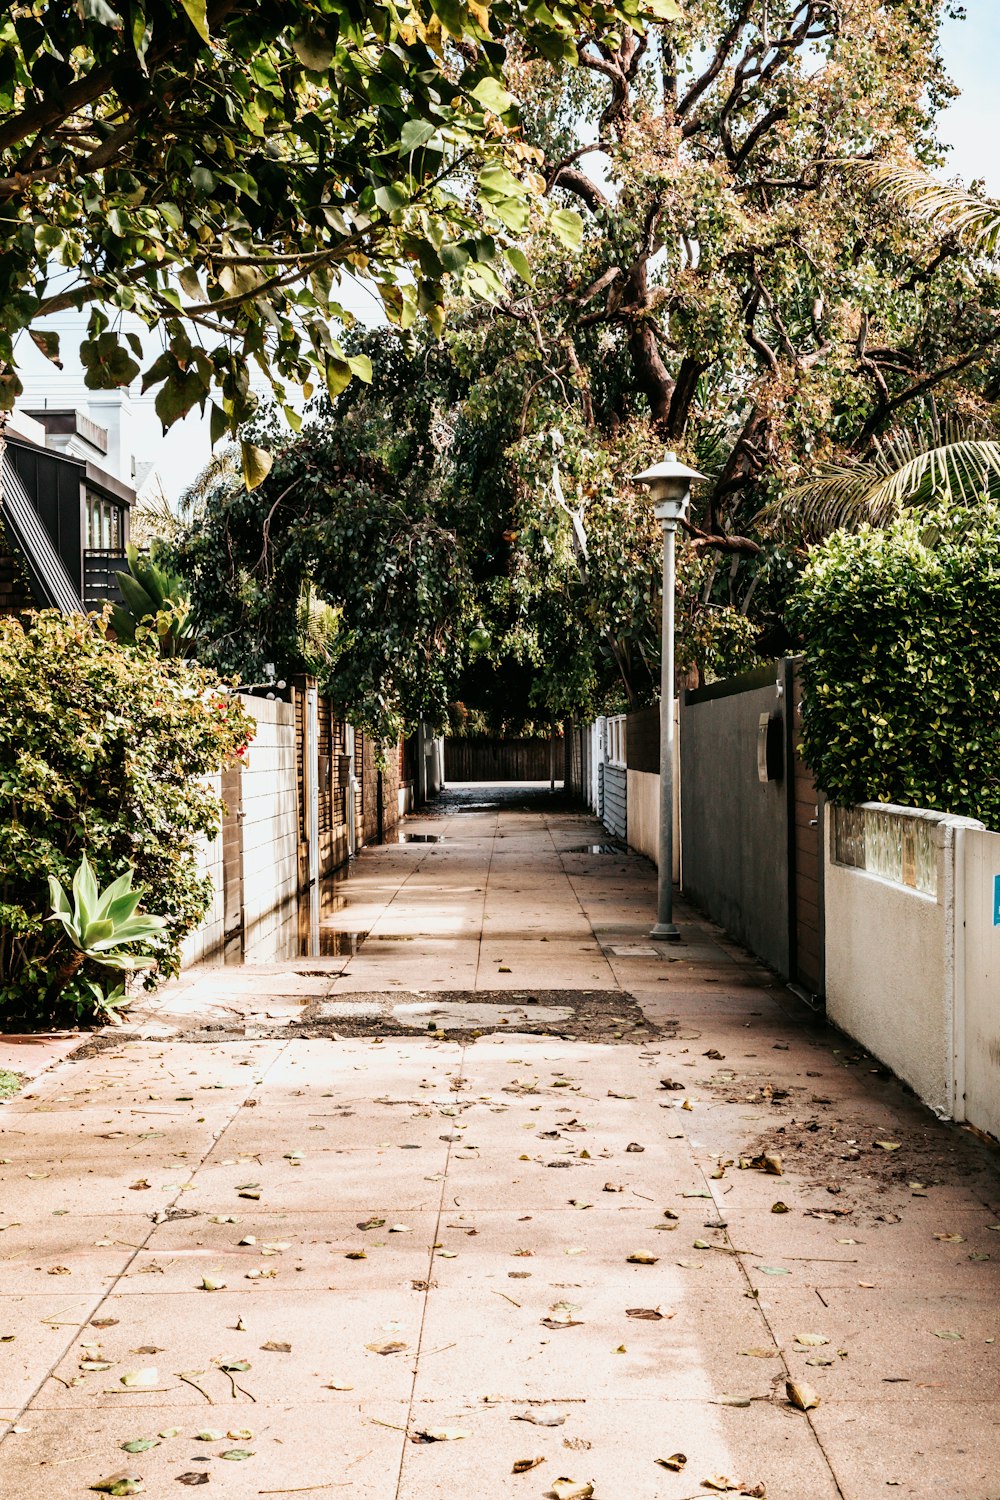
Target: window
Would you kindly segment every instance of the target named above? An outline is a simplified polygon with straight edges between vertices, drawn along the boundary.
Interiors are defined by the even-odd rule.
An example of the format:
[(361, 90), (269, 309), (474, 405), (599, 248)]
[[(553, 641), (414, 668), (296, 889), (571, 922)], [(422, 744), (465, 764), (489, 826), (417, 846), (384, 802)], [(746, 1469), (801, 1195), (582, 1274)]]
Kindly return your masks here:
[(86, 546), (88, 550), (122, 551), (124, 543), (123, 532), (123, 515), (121, 506), (92, 490), (87, 490), (86, 495)]

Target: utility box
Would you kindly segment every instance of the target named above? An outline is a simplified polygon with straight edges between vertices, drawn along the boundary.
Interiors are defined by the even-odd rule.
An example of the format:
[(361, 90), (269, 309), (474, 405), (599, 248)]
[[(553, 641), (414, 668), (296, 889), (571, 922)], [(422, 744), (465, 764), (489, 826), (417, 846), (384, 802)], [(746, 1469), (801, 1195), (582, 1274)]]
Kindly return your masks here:
[(784, 772), (784, 727), (781, 715), (763, 711), (759, 716), (757, 735), (757, 770), (759, 783), (767, 783), (781, 780)]

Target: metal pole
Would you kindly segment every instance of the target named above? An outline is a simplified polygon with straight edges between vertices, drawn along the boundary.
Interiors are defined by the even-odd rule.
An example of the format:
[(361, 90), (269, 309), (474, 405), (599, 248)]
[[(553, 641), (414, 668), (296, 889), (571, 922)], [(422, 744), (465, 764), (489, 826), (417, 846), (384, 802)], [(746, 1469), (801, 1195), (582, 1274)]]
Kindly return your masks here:
[(673, 857), (674, 747), (674, 647), (675, 543), (676, 521), (663, 518), (661, 695), (660, 704), (660, 776), (657, 922), (650, 934), (651, 938), (667, 941), (680, 941), (680, 933), (673, 921), (673, 890), (672, 879)]

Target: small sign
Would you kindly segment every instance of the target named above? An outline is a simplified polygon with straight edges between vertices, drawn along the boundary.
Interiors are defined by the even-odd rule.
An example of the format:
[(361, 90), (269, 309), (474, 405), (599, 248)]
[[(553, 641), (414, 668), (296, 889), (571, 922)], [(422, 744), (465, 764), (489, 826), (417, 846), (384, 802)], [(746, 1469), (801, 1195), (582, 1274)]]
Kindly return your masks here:
[(1000, 926), (1000, 874), (994, 876), (993, 891), (993, 926), (996, 927)]

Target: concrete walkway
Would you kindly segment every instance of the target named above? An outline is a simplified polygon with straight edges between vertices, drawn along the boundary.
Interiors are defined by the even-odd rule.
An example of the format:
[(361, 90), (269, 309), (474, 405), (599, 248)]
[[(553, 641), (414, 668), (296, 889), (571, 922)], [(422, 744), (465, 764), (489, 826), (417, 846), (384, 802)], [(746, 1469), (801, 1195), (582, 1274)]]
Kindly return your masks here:
[[(0, 1114), (0, 1497), (76, 1499), (117, 1474), (119, 1492), (165, 1498), (206, 1483), (215, 1497), (346, 1494), (361, 1500), (591, 1495), (597, 1500), (671, 1500), (726, 1491), (786, 1500), (907, 1496), (994, 1500), (1000, 1495), (996, 1341), (1000, 1334), (1000, 1186), (995, 1157), (964, 1133), (935, 1121), (871, 1060), (830, 1030), (712, 926), (684, 912), (684, 946), (662, 953), (646, 942), (655, 878), (644, 860), (611, 851), (600, 825), (572, 812), (467, 807), (470, 798), (403, 831), (444, 842), (403, 842), (364, 853), (323, 922), (328, 952), (272, 971), (195, 970), (132, 1019), (131, 1029), (52, 1067)], [(786, 1381), (800, 1386), (808, 1411), (789, 1403)]]

